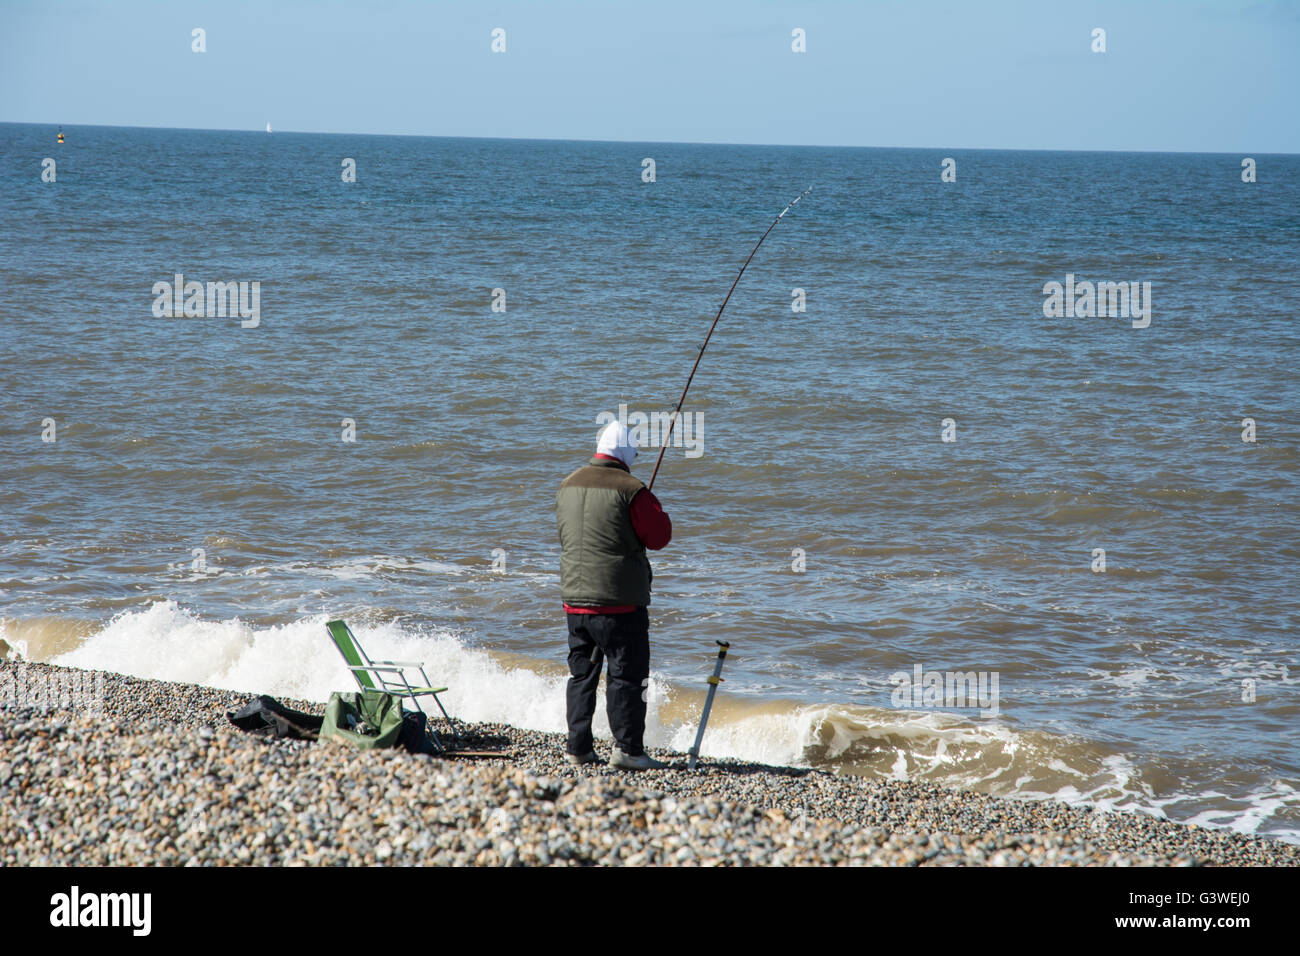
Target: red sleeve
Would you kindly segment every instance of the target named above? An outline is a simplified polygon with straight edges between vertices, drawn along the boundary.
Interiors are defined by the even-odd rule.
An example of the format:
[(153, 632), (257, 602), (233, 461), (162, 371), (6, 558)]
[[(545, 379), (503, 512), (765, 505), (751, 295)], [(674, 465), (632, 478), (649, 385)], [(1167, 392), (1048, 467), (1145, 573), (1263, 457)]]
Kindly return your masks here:
[(663, 511), (659, 501), (649, 489), (641, 489), (633, 498), (629, 511), (634, 530), (643, 545), (650, 550), (660, 550), (669, 543), (672, 533), (671, 521), (667, 513)]

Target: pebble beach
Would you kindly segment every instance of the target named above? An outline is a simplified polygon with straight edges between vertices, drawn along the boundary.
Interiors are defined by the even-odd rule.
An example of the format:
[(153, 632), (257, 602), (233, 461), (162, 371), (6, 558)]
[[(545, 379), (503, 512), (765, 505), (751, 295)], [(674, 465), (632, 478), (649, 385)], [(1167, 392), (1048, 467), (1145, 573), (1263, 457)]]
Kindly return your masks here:
[[(1056, 802), (1002, 798), (903, 782), (878, 782), (806, 769), (710, 759), (688, 772), (685, 755), (651, 750), (672, 768), (631, 774), (602, 766), (572, 767), (564, 761), (562, 736), (494, 724), (461, 724), (465, 747), (505, 753), (497, 758), (424, 757), (397, 751), (357, 752), (335, 743), (278, 740), (242, 733), (225, 718), (255, 695), (198, 686), (0, 661), (0, 681), (8, 686), (71, 680), (103, 690), (94, 710), (48, 700), (35, 707), (20, 694), (0, 699), (0, 866), (126, 865), (691, 865), (1292, 866), (1300, 864), (1300, 846), (1162, 820), (1145, 814), (1097, 811)], [(282, 700), (290, 708), (321, 713), (321, 704)], [(598, 752), (607, 757), (608, 741), (597, 741)]]

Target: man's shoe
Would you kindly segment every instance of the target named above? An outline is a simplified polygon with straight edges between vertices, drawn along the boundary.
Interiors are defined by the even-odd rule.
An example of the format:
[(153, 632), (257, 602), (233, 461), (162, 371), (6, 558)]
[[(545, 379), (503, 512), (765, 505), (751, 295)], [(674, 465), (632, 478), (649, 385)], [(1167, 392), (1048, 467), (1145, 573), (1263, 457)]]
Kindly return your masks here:
[(602, 762), (594, 750), (582, 755), (566, 754), (567, 759), (569, 763), (574, 765), (597, 764)]
[(632, 770), (667, 769), (669, 764), (658, 761), (644, 753), (634, 756), (628, 755), (616, 747), (610, 761), (610, 766), (621, 769)]

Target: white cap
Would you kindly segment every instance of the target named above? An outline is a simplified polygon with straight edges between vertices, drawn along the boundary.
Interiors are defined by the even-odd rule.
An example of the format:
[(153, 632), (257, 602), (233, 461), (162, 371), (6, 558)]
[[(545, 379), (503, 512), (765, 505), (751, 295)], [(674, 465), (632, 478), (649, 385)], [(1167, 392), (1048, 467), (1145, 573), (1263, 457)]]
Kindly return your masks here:
[(628, 430), (624, 424), (618, 421), (613, 421), (606, 426), (599, 436), (596, 454), (608, 456), (618, 459), (630, 468), (637, 454), (637, 447), (630, 442)]

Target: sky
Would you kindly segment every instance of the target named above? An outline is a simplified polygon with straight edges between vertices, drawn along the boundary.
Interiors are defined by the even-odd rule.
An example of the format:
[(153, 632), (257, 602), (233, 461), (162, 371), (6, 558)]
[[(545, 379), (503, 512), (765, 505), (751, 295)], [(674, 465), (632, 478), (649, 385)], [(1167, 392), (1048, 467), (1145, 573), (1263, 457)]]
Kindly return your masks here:
[[(1300, 0), (786, 0), (514, 0), (251, 0), (0, 0), (0, 122), (235, 129), (446, 136), (935, 148), (1078, 149), (1265, 153), (1300, 153)], [(505, 30), (505, 52), (492, 52), (492, 31)], [(804, 30), (806, 53), (792, 51), (794, 29)], [(203, 29), (207, 52), (192, 51), (194, 29)], [(1105, 31), (1105, 52), (1093, 52), (1097, 28)]]

